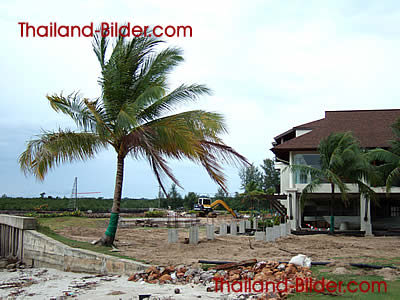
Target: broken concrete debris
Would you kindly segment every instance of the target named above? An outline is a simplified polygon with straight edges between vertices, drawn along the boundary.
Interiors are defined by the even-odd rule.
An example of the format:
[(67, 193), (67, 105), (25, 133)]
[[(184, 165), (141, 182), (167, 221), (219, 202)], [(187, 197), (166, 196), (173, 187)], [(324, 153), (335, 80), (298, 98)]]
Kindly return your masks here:
[[(199, 268), (181, 265), (177, 266), (158, 267), (152, 266), (145, 270), (135, 273), (128, 278), (129, 281), (140, 282), (145, 282), (153, 284), (202, 284), (207, 286), (207, 291), (212, 291), (216, 292), (215, 285), (216, 280), (220, 280), (231, 283), (235, 281), (240, 281), (247, 280), (278, 283), (278, 282), (287, 280), (294, 283), (298, 277), (304, 280), (311, 277), (311, 272), (310, 268), (293, 264), (285, 263), (280, 263), (272, 261), (257, 261), (255, 258), (237, 263), (229, 263), (216, 266), (207, 270), (203, 270)], [(294, 288), (271, 295), (277, 299), (285, 299), (288, 294), (294, 292)]]

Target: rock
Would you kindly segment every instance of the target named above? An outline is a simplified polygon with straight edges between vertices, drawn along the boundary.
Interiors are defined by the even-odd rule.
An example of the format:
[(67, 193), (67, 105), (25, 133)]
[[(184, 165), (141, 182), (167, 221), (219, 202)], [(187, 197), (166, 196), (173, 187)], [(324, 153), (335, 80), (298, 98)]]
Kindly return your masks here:
[(175, 271), (175, 270), (174, 266), (170, 266), (166, 267), (163, 273), (165, 274), (169, 274)]
[(8, 263), (7, 259), (0, 259), (0, 269), (5, 268), (7, 267)]
[(177, 279), (176, 272), (174, 272), (170, 274), (172, 280), (176, 280)]
[(247, 278), (253, 279), (254, 277), (254, 272), (249, 272), (246, 274)]
[(5, 267), (8, 269), (15, 269), (16, 268), (16, 264), (14, 263), (10, 263), (12, 264), (9, 264)]
[(158, 279), (160, 280), (167, 281), (171, 281), (172, 278), (171, 277), (169, 274), (165, 274), (163, 275)]
[(197, 272), (197, 270), (195, 269), (190, 269), (186, 271), (184, 275), (185, 277), (190, 276), (192, 276), (196, 274)]
[(118, 295), (127, 294), (125, 292), (119, 291), (113, 291), (107, 294), (108, 295)]
[(135, 280), (135, 276), (137, 275), (131, 275), (130, 277), (129, 275), (128, 281), (134, 281)]
[(202, 274), (201, 273), (200, 278), (201, 280), (208, 281), (213, 280), (211, 279), (215, 276), (213, 274), (209, 272), (206, 272)]
[(176, 288), (174, 291), (175, 294), (180, 294), (180, 292), (181, 292), (179, 288)]
[(153, 273), (151, 272), (156, 273), (158, 273), (159, 272), (155, 266), (152, 266), (148, 268), (148, 270), (147, 268), (145, 272), (148, 273)]
[(342, 275), (347, 274), (351, 274), (351, 272), (345, 268), (343, 267), (339, 267), (337, 268), (332, 272), (333, 274)]
[(279, 270), (284, 270), (286, 268), (285, 264), (281, 264), (276, 268)]
[(229, 281), (235, 281), (240, 279), (240, 274), (233, 274), (233, 275), (229, 277)]
[(385, 279), (383, 280), (392, 281), (396, 280), (399, 276), (400, 275), (398, 271), (394, 269), (390, 268), (381, 268), (383, 269), (376, 270), (375, 273), (376, 275), (381, 276)]

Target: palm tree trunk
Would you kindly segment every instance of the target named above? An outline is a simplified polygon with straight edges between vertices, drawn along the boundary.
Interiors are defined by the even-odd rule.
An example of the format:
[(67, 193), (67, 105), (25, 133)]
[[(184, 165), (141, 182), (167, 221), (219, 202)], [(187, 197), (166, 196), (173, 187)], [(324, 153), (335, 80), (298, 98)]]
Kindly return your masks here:
[(334, 200), (335, 194), (334, 196), (335, 188), (335, 187), (333, 183), (331, 183), (331, 198), (329, 203), (330, 221), (330, 233), (333, 233), (334, 231), (334, 223), (333, 206)]
[(102, 238), (95, 243), (99, 243), (102, 245), (109, 246), (113, 245), (118, 224), (118, 220), (120, 211), (120, 207), (122, 192), (123, 181), (124, 163), (124, 157), (118, 155), (117, 166), (116, 178), (115, 185), (113, 203), (109, 224)]

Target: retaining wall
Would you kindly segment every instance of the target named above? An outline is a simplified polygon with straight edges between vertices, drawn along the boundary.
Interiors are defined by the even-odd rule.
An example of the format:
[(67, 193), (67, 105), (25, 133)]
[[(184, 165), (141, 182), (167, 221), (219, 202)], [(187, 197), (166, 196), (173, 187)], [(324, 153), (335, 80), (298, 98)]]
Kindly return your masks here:
[(65, 271), (106, 274), (115, 274), (130, 275), (135, 272), (149, 267), (149, 265), (127, 259), (123, 259), (82, 249), (74, 248), (68, 246), (50, 238), (34, 230), (25, 230), (23, 238), (23, 261), (28, 264), (31, 264), (35, 267), (44, 267), (53, 268)]

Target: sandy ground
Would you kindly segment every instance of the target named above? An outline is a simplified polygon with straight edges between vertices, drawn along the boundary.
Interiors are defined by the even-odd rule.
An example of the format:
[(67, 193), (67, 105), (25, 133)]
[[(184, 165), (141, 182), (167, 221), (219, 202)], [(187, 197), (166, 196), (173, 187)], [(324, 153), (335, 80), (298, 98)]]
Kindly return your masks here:
[[(179, 229), (179, 244), (167, 244), (167, 228), (148, 228), (138, 227), (136, 228), (126, 228), (118, 229), (116, 240), (116, 245), (121, 251), (120, 253), (155, 265), (176, 265), (180, 264), (195, 265), (199, 259), (208, 260), (238, 261), (251, 258), (262, 260), (288, 261), (293, 256), (300, 253), (308, 256), (314, 261), (327, 261), (338, 260), (342, 262), (363, 263), (375, 262), (381, 258), (388, 260), (393, 259), (400, 260), (400, 255), (398, 251), (400, 247), (400, 237), (355, 237), (322, 235), (302, 236), (292, 236), (270, 243), (255, 241), (255, 237), (243, 236), (229, 236), (220, 237), (216, 234), (216, 239), (211, 241), (207, 240), (204, 226), (200, 228), (200, 243), (196, 245), (185, 244), (184, 240), (188, 237), (188, 229)], [(90, 242), (99, 238), (104, 232), (106, 224), (97, 228), (68, 227), (56, 231), (65, 236), (78, 240)]]
[[(99, 300), (114, 299), (129, 300), (127, 299), (137, 300), (139, 295), (151, 295), (151, 299), (214, 299), (221, 299), (222, 292), (207, 292), (205, 286), (201, 285), (175, 285), (169, 284), (161, 285), (133, 282), (127, 281), (127, 276), (115, 276), (111, 275), (99, 276), (87, 274), (64, 272), (52, 269), (45, 269), (35, 268), (33, 269), (25, 269), (14, 272), (0, 271), (0, 299), (30, 299), (35, 300), (52, 299), (56, 300), (67, 299), (94, 299)], [(13, 283), (22, 284), (18, 287), (5, 288), (6, 284), (11, 284)], [(175, 288), (180, 288), (180, 295), (174, 292)]]

